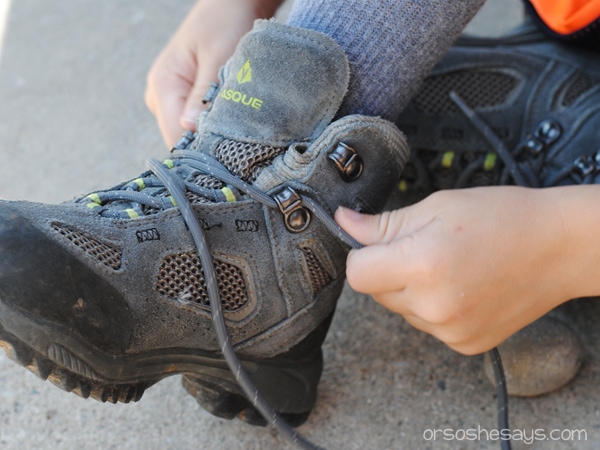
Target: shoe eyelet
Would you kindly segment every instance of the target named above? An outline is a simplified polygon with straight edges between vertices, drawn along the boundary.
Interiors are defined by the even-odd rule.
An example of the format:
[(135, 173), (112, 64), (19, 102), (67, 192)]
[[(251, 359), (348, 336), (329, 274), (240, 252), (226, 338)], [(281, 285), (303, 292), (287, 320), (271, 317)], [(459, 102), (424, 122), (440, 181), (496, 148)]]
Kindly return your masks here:
[(533, 136), (528, 136), (523, 145), (524, 148), (529, 152), (534, 155), (537, 155), (541, 153), (545, 148), (546, 147), (543, 142), (542, 142), (537, 138)]
[(304, 231), (309, 225), (311, 221), (311, 216), (310, 211), (303, 206), (301, 196), (290, 187), (286, 187), (275, 195), (274, 198), (278, 205), (281, 212), (284, 216), (284, 220), (286, 227), (290, 232), (297, 233)]
[(535, 132), (535, 136), (539, 139), (546, 145), (550, 145), (557, 141), (561, 137), (562, 133), (562, 128), (560, 124), (555, 120), (551, 119), (546, 119), (539, 123)]
[(352, 182), (358, 179), (362, 174), (364, 167), (363, 161), (354, 148), (342, 142), (339, 142), (337, 147), (331, 151), (328, 157), (336, 166), (342, 178), (346, 182)]
[(588, 156), (583, 156), (577, 157), (574, 161), (573, 166), (573, 170), (576, 170), (581, 176), (585, 177), (592, 173), (596, 168), (595, 164), (592, 162), (592, 157)]

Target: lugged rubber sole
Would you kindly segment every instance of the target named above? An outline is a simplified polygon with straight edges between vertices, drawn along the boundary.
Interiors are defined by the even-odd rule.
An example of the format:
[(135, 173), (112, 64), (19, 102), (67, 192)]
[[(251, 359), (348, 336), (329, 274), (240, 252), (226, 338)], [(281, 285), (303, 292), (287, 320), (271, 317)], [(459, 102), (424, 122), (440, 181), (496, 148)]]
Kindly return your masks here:
[[(220, 355), (193, 349), (163, 349), (141, 354), (117, 356), (106, 355), (71, 336), (67, 336), (55, 327), (50, 331), (51, 325), (31, 322), (18, 313), (10, 315), (22, 326), (17, 328), (36, 343), (37, 349), (27, 343), (20, 337), (8, 331), (0, 320), (0, 346), (9, 358), (41, 378), (50, 382), (64, 391), (71, 392), (83, 398), (92, 398), (101, 402), (126, 403), (139, 401), (147, 389), (162, 379), (177, 374), (184, 375), (183, 384), (188, 393), (194, 396), (200, 405), (209, 412), (221, 418), (232, 419), (236, 417), (252, 425), (265, 426), (266, 422), (246, 397), (234, 379), (225, 361)], [(316, 392), (322, 369), (322, 353), (320, 349), (331, 320), (331, 315), (300, 343), (287, 352), (270, 359), (242, 359), (242, 363), (259, 390), (276, 411), (293, 426), (298, 426), (306, 420), (316, 400)], [(8, 314), (2, 314), (2, 318), (5, 322)], [(30, 330), (23, 330), (27, 324)]]
[[(103, 402), (115, 403), (119, 402), (126, 403), (139, 401), (145, 390), (156, 382), (146, 381), (134, 383), (107, 383), (75, 373), (60, 365), (51, 359), (34, 350), (6, 331), (0, 323), (0, 346), (5, 352), (8, 358), (27, 369), (43, 380), (47, 380), (64, 391), (73, 393), (85, 399), (90, 398)], [(63, 356), (71, 359), (74, 364), (80, 363), (73, 356)]]

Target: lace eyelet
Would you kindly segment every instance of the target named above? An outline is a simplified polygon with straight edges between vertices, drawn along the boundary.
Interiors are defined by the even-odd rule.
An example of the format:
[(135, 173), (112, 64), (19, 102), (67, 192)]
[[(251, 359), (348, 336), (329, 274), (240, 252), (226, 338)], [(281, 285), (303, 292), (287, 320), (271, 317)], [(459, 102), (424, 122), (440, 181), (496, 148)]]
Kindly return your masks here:
[(339, 171), (342, 178), (345, 182), (351, 182), (357, 180), (361, 175), (364, 168), (364, 164), (362, 159), (354, 148), (342, 142), (339, 142), (337, 147), (331, 151), (328, 157), (336, 166)]
[(547, 146), (552, 144), (560, 138), (562, 134), (562, 128), (560, 124), (555, 120), (551, 119), (546, 119), (539, 123), (537, 127), (535, 132), (535, 136)]
[(289, 187), (286, 187), (275, 195), (274, 198), (281, 212), (284, 216), (285, 225), (288, 230), (293, 233), (298, 233), (304, 231), (309, 225), (311, 221), (311, 216), (310, 211), (303, 206), (302, 199), (299, 194)]
[(585, 177), (592, 173), (596, 169), (596, 165), (594, 163), (591, 156), (587, 155), (586, 156), (582, 156), (575, 159), (573, 165), (573, 170), (577, 171), (581, 176)]

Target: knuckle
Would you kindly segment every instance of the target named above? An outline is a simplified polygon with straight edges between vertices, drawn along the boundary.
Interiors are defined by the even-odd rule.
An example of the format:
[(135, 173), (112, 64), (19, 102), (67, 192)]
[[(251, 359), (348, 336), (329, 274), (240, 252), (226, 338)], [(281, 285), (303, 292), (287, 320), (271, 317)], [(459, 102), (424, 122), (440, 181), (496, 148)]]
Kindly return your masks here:
[(146, 76), (146, 83), (147, 87), (152, 87), (156, 86), (157, 82), (157, 76), (158, 78), (156, 66), (152, 66), (150, 70), (148, 72)]
[(444, 256), (438, 252), (433, 251), (422, 250), (414, 260), (413, 270), (414, 276), (422, 282), (430, 285), (434, 285), (438, 284), (440, 279), (443, 279), (445, 274), (447, 265)]
[(462, 307), (462, 303), (458, 297), (453, 295), (449, 292), (445, 292), (437, 290), (428, 297), (419, 302), (414, 306), (415, 312), (421, 319), (432, 325), (441, 326), (449, 326), (461, 317)]
[(451, 319), (453, 315), (447, 306), (442, 301), (436, 300), (438, 301), (429, 301), (421, 302), (419, 305), (415, 306), (415, 314), (424, 321), (430, 324), (439, 326), (447, 323)]
[(161, 65), (155, 63), (149, 70), (146, 75), (146, 84), (150, 89), (157, 90), (164, 84), (168, 82), (169, 76), (169, 72), (165, 71)]
[(346, 272), (346, 276), (348, 283), (352, 289), (358, 292), (365, 292), (364, 279), (363, 274), (364, 272), (356, 262), (356, 258), (352, 257), (352, 253), (349, 254), (347, 261)]
[(156, 113), (155, 108), (155, 104), (153, 96), (152, 91), (147, 87), (144, 94), (144, 99), (146, 107), (153, 113), (155, 114)]

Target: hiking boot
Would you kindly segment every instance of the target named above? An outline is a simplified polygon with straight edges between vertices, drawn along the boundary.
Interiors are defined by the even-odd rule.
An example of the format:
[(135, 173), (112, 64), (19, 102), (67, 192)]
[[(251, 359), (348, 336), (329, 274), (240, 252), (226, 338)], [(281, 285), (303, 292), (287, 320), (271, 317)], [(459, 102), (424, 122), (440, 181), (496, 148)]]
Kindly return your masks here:
[(600, 127), (600, 58), (597, 52), (587, 51), (553, 41), (527, 25), (514, 34), (496, 39), (461, 37), (427, 78), (396, 123), (406, 135), (411, 149), (411, 155), (399, 186), (401, 191), (419, 192), (425, 195), (436, 190), (480, 186), (512, 184), (534, 187), (600, 182), (600, 136), (597, 131)]
[[(434, 69), (397, 122), (406, 135), (411, 149), (410, 158), (398, 188), (414, 201), (436, 190), (510, 184), (533, 187), (594, 183), (600, 182), (600, 62), (599, 53), (565, 45), (551, 40), (529, 25), (525, 25), (511, 35), (496, 39), (462, 37)], [(583, 354), (581, 342), (570, 326), (552, 319), (543, 319), (518, 332), (498, 348), (504, 359), (508, 390), (511, 395), (532, 396), (550, 392), (564, 385), (576, 375), (581, 365)], [(489, 360), (485, 364), (488, 377), (493, 377)]]
[[(185, 374), (185, 386), (211, 413), (228, 418), (238, 416), (251, 423), (265, 423), (241, 389), (224, 358), (222, 340), (216, 335), (209, 303), (215, 299), (213, 272), (230, 340), (246, 371), (274, 409), (295, 425), (305, 420), (315, 401), (322, 364), (321, 347), (343, 285), (348, 242), (330, 217), (339, 205), (371, 213), (381, 211), (397, 180), (409, 150), (395, 125), (375, 117), (349, 116), (332, 121), (347, 89), (349, 67), (342, 49), (324, 34), (261, 20), (240, 44), (208, 96), (209, 109), (200, 117), (196, 134), (186, 133), (163, 163), (151, 162), (151, 170), (128, 182), (58, 205), (0, 201), (0, 345), (13, 360), (67, 391), (109, 402), (139, 401), (145, 389), (169, 375)], [(200, 231), (210, 250), (199, 244), (193, 230)], [(190, 203), (192, 216), (184, 214)]]
[[(552, 313), (539, 319), (516, 333), (498, 346), (502, 360), (506, 381), (507, 393), (512, 396), (530, 397), (546, 394), (554, 391), (569, 383), (577, 374), (583, 362), (584, 354), (582, 345), (577, 335), (566, 322), (560, 320)], [(484, 372), (491, 383), (495, 384), (493, 368), (488, 353), (484, 359)]]

